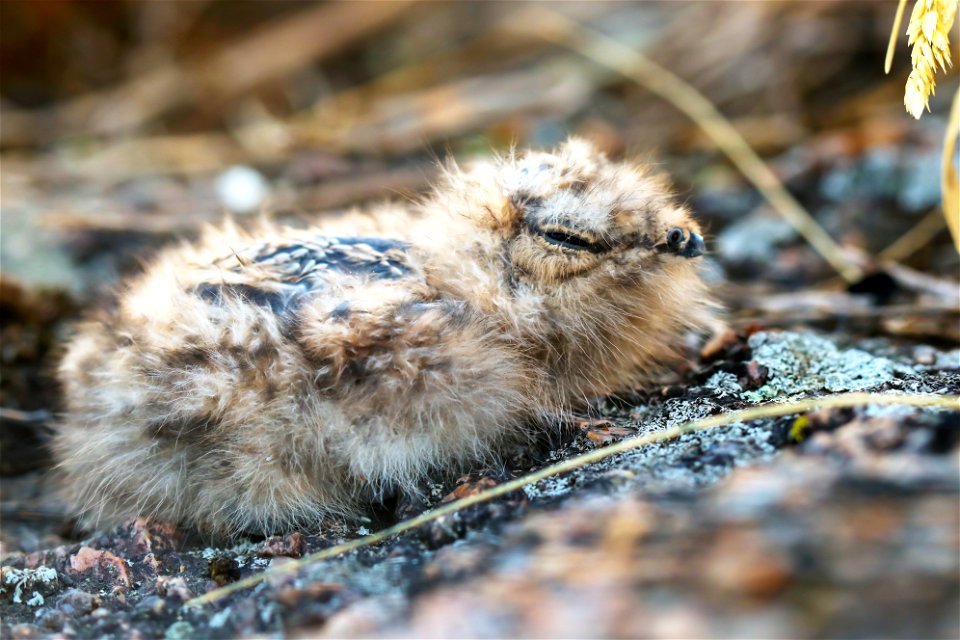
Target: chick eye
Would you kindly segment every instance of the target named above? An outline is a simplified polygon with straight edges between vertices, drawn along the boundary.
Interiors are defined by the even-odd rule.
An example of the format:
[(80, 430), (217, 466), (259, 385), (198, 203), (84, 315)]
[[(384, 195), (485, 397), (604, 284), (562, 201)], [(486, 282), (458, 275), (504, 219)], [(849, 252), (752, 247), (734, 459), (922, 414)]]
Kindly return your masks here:
[(669, 246), (675, 248), (680, 246), (685, 239), (685, 235), (682, 229), (675, 227), (668, 231), (666, 239)]
[(583, 251), (588, 251), (596, 253), (602, 251), (602, 247), (580, 236), (568, 232), (560, 231), (546, 231), (541, 235), (545, 240), (551, 244), (574, 250)]

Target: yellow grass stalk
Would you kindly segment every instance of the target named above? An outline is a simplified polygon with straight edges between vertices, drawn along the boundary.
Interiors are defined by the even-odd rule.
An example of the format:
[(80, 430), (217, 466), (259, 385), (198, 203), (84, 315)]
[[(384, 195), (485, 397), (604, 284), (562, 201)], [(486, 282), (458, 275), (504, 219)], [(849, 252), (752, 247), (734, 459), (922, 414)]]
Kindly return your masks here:
[(328, 548), (242, 579), (187, 601), (186, 606), (206, 605), (275, 577), (292, 574), (313, 563), (334, 558), (358, 549), (380, 543), (392, 537), (448, 516), (471, 506), (484, 503), (545, 479), (575, 470), (589, 464), (647, 445), (669, 441), (684, 434), (742, 422), (790, 415), (830, 408), (861, 406), (871, 404), (922, 407), (935, 407), (955, 411), (960, 410), (960, 397), (930, 394), (906, 394), (853, 392), (822, 397), (768, 404), (705, 418), (660, 431), (631, 438), (568, 459), (484, 491), (435, 508), (409, 520), (393, 525), (375, 533)]
[(958, 87), (953, 99), (943, 151), (941, 174), (941, 184), (944, 214), (956, 248), (960, 253), (960, 181), (958, 181), (958, 172), (955, 160), (958, 136), (960, 136), (960, 87)]
[[(905, 86), (904, 103), (907, 111), (915, 118), (920, 119), (925, 109), (929, 111), (929, 97), (935, 94), (937, 65), (944, 73), (952, 64), (950, 52), (949, 35), (960, 7), (960, 0), (916, 0), (907, 28), (908, 42), (913, 48), (911, 54), (912, 70)], [(960, 253), (960, 187), (954, 160), (958, 135), (960, 131), (960, 87), (954, 97), (945, 139), (941, 171), (941, 189), (944, 215), (956, 248)], [(895, 17), (885, 61), (885, 72), (889, 73), (905, 6), (907, 0), (900, 0)]]
[(896, 46), (896, 42), (899, 34), (906, 5), (907, 0), (899, 0), (899, 2), (888, 44), (885, 60), (885, 73), (888, 75), (891, 69)]
[(935, 93), (935, 76), (938, 64), (944, 73), (952, 64), (949, 43), (949, 35), (955, 19), (958, 7), (958, 0), (917, 0), (907, 27), (908, 43), (913, 47), (911, 55), (913, 69), (907, 80), (904, 97), (904, 103), (907, 110), (915, 118), (919, 119), (925, 109), (929, 110), (929, 97)]

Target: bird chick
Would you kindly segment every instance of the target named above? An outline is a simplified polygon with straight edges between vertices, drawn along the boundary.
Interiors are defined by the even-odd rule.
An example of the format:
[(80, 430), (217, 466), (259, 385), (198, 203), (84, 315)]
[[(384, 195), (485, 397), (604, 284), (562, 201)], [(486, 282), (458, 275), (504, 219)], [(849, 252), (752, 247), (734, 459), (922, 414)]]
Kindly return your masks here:
[(611, 162), (584, 141), (572, 139), (552, 152), (531, 152), (447, 174), (424, 202), (350, 216), (310, 229), (265, 229), (255, 235), (229, 228), (208, 232), (200, 243), (167, 251), (120, 292), (116, 310), (79, 328), (59, 369), (68, 408), (54, 445), (67, 494), (91, 527), (140, 516), (178, 522), (212, 535), (315, 529), (326, 519), (355, 518), (365, 504), (392, 493), (412, 492), (428, 474), (474, 465), (597, 396), (642, 385), (655, 370), (675, 361), (675, 347), (683, 333), (709, 323), (713, 306), (695, 265), (705, 246), (697, 224), (646, 165)]

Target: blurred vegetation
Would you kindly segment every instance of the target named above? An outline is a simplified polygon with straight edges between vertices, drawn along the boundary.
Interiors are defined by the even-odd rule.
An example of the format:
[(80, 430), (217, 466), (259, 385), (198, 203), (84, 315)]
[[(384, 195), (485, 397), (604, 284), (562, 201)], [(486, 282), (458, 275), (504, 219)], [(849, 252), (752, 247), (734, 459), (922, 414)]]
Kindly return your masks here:
[[(37, 291), (69, 292), (80, 308), (100, 305), (119, 276), (134, 269), (162, 243), (194, 234), (202, 224), (220, 221), (229, 208), (239, 216), (253, 212), (302, 225), (323, 211), (423, 191), (447, 156), (462, 160), (517, 146), (549, 146), (572, 134), (588, 137), (612, 156), (635, 155), (658, 162), (707, 226), (713, 258), (709, 264), (736, 324), (800, 325), (952, 342), (957, 339), (957, 258), (941, 210), (940, 178), (956, 166), (940, 160), (956, 72), (941, 62), (940, 88), (923, 120), (916, 122), (903, 111), (904, 84), (915, 70), (903, 32), (888, 75), (884, 75), (885, 52), (898, 5), (875, 1), (801, 2), (298, 2), (5, 0), (0, 7), (0, 150), (3, 195), (0, 264), (6, 281), (32, 301)], [(941, 28), (917, 30), (907, 18), (911, 41), (936, 36), (938, 60), (957, 59), (957, 41)], [(6, 381), (22, 368), (23, 349), (4, 348)], [(4, 397), (1, 404), (16, 407), (36, 404)]]

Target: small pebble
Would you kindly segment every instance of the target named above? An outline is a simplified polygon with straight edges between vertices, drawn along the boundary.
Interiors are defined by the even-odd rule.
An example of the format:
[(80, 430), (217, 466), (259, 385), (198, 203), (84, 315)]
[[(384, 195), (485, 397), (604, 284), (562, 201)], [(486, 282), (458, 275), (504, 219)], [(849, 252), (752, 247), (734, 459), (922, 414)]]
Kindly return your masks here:
[(273, 536), (264, 541), (256, 554), (261, 557), (274, 557), (283, 556), (297, 558), (303, 554), (304, 546), (304, 539), (302, 534), (298, 532), (285, 536)]
[(189, 622), (183, 621), (179, 621), (169, 626), (163, 636), (169, 640), (178, 640), (182, 638), (188, 638), (193, 636), (194, 628)]
[(69, 615), (80, 616), (86, 615), (90, 613), (99, 606), (100, 602), (99, 596), (76, 589), (69, 589), (58, 599), (58, 607), (65, 613)]
[(922, 365), (932, 365), (936, 362), (938, 351), (929, 345), (917, 345), (913, 351), (913, 358), (916, 363)]
[(45, 608), (37, 612), (36, 623), (45, 629), (53, 631), (61, 631), (66, 620), (66, 616), (63, 611), (55, 609)]
[(15, 639), (28, 638), (37, 638), (42, 637), (45, 635), (39, 627), (29, 624), (17, 624), (11, 628), (11, 637)]
[(219, 199), (224, 208), (237, 214), (247, 214), (256, 212), (265, 202), (269, 193), (269, 184), (262, 174), (254, 169), (244, 166), (234, 166), (223, 172), (216, 181), (216, 191)]
[(143, 611), (159, 616), (165, 613), (167, 606), (165, 600), (157, 595), (146, 597), (137, 607), (137, 609)]

